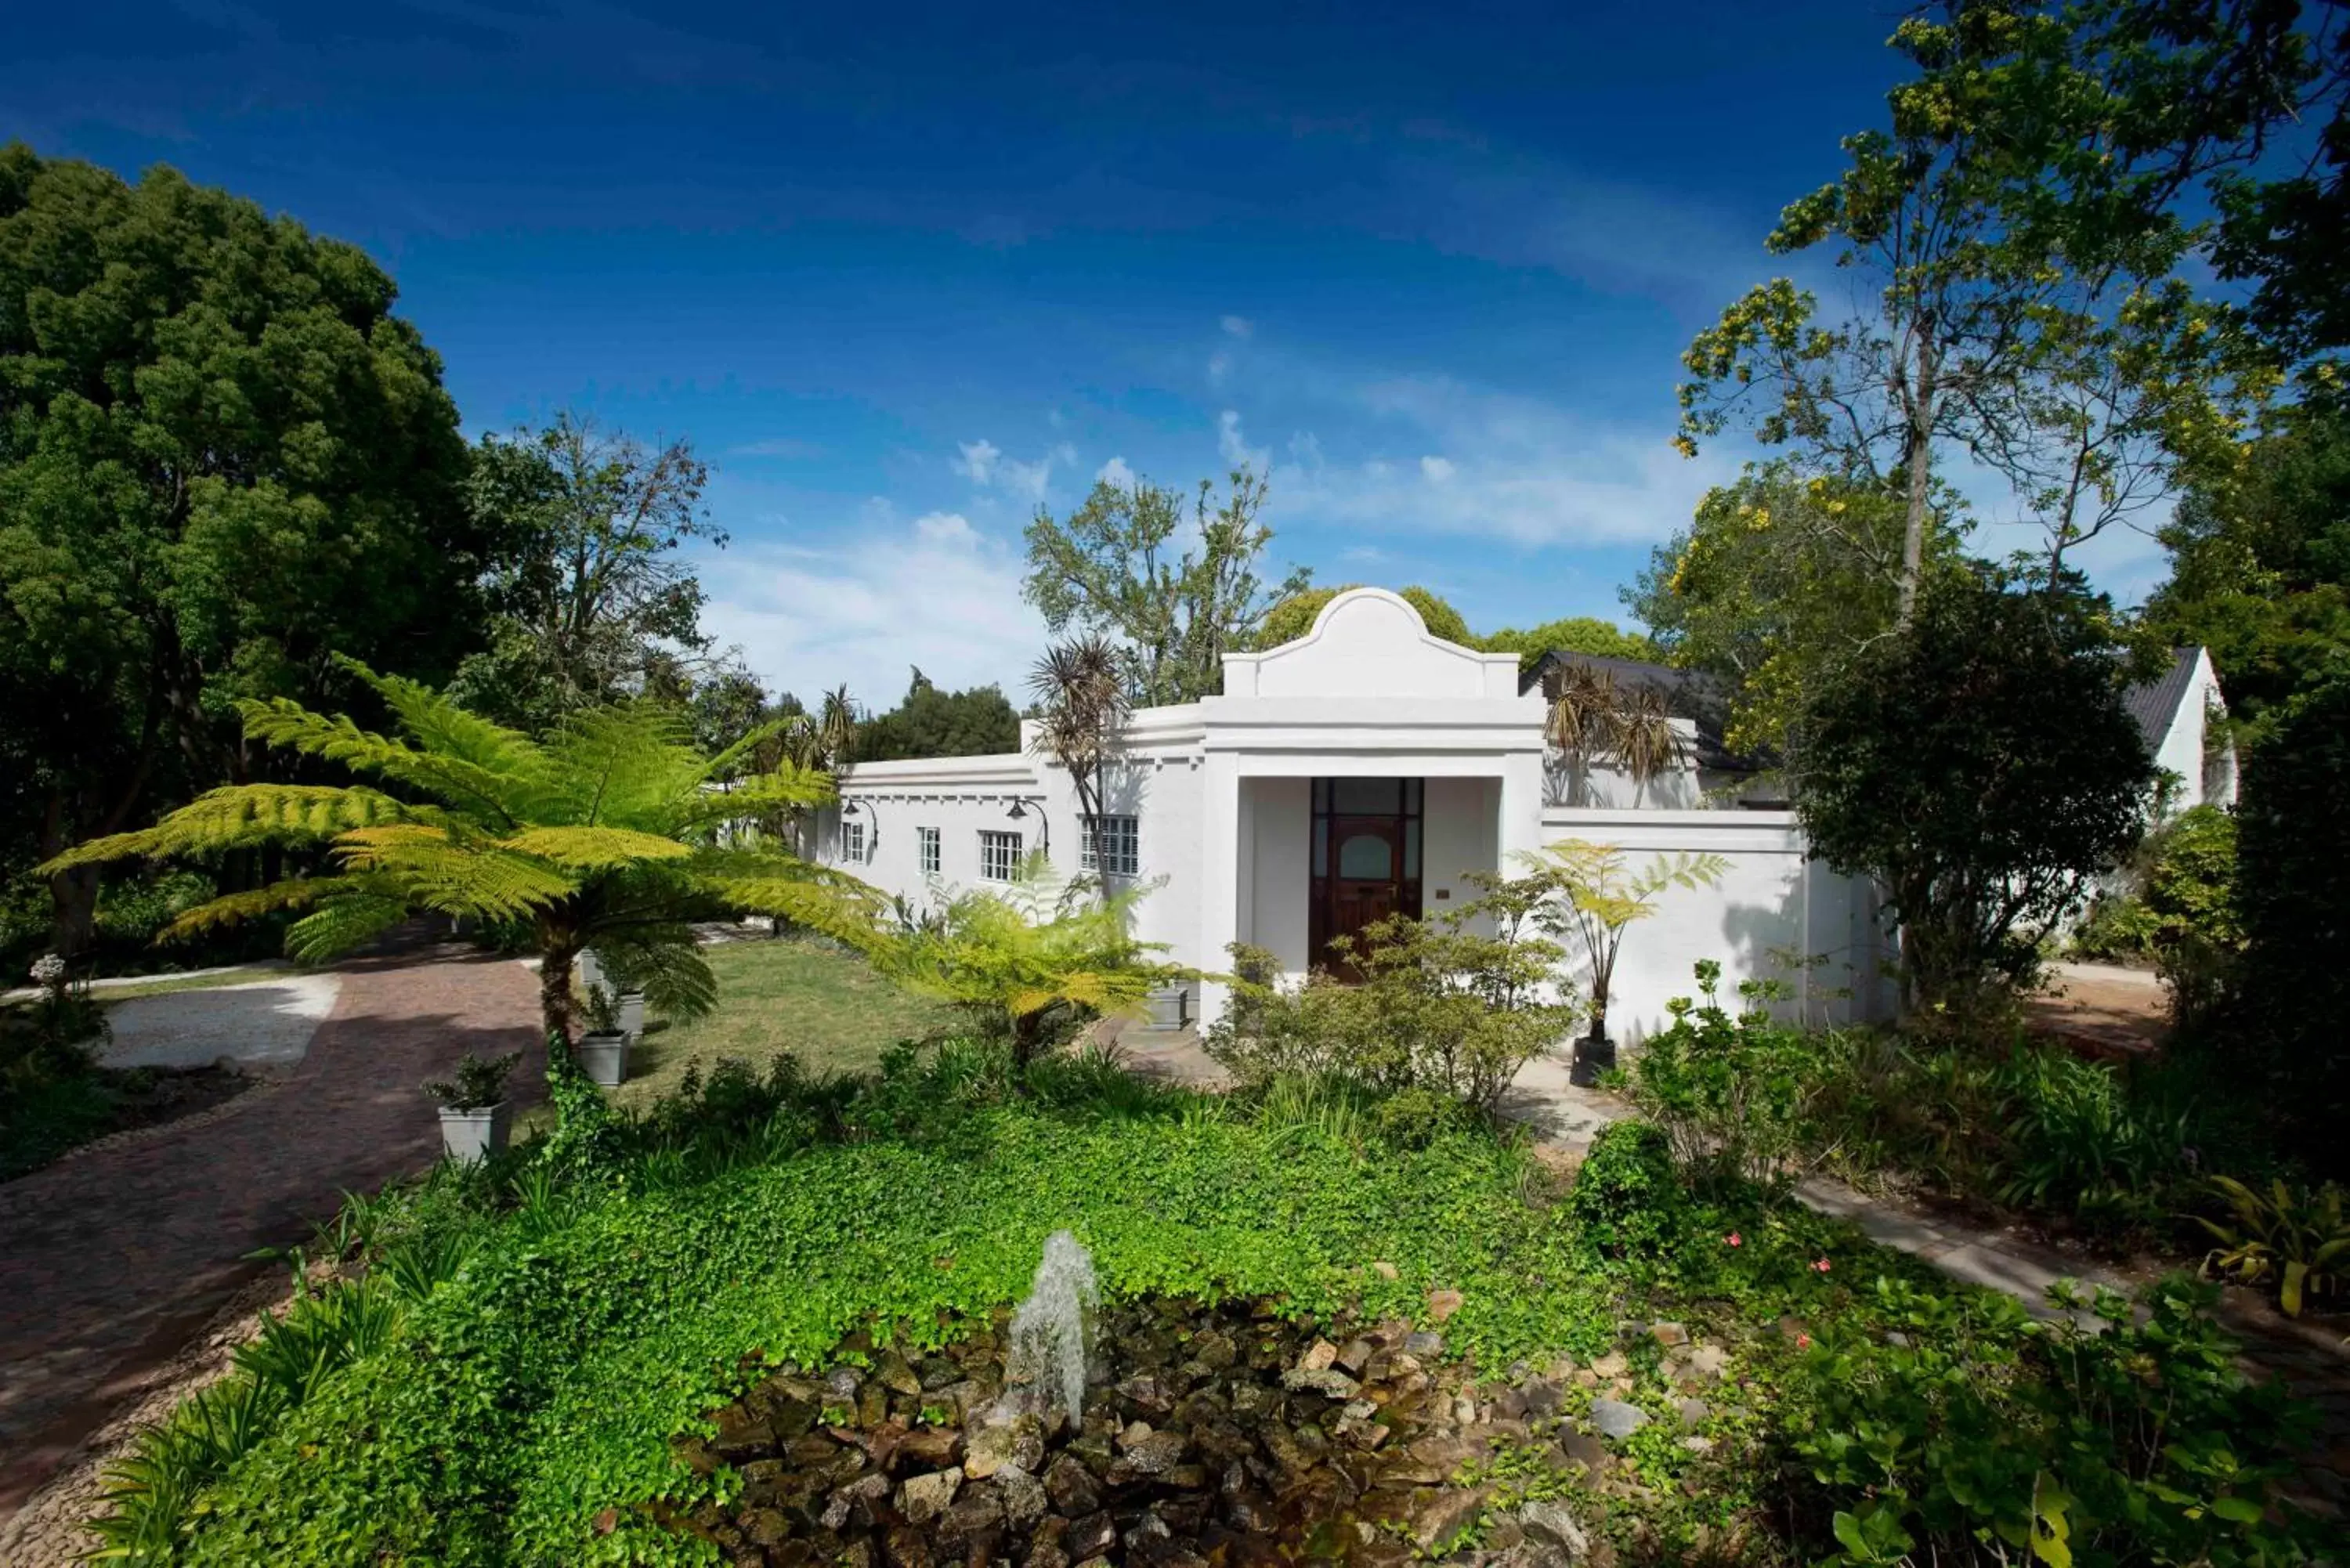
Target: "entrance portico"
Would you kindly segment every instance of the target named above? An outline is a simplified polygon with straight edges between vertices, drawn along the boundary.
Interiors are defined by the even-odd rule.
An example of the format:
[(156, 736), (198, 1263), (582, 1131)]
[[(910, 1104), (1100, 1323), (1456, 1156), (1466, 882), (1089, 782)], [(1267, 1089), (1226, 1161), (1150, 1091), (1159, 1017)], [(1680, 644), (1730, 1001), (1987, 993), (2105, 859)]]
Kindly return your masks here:
[[(1201, 892), (1198, 949), (1204, 968), (1220, 969), (1235, 941), (1265, 949), (1292, 977), (1327, 961), (1326, 941), (1386, 913), (1435, 914), (1474, 895), (1462, 874), (1504, 868), (1513, 854), (1538, 846), (1542, 800), (1542, 699), (1518, 694), (1515, 656), (1478, 653), (1432, 638), (1406, 601), (1380, 590), (1354, 590), (1331, 601), (1307, 637), (1263, 653), (1226, 657), (1224, 695), (1202, 701)], [(1224, 988), (1203, 986), (1202, 1016), (1215, 1016)]]

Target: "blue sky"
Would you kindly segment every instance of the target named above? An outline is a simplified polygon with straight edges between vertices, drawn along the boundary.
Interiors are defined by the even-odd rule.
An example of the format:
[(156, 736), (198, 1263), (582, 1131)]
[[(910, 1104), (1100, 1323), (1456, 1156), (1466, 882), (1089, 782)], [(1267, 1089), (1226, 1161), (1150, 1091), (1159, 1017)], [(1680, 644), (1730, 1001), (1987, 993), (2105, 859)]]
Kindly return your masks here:
[[(92, 3), (13, 16), (0, 135), (131, 172), (161, 160), (368, 248), (393, 272), (473, 431), (579, 409), (646, 437), (686, 434), (718, 468), (709, 502), (734, 544), (704, 565), (712, 628), (771, 681), (805, 692), (846, 680), (868, 701), (893, 703), (911, 662), (945, 683), (1019, 680), (1043, 634), (1018, 597), (1019, 530), (1038, 504), (1066, 511), (1104, 471), (1187, 485), (1243, 459), (1271, 471), (1276, 556), (1326, 580), (1430, 585), (1482, 629), (1578, 613), (1622, 618), (1616, 591), (1747, 452), (1726, 442), (1690, 463), (1669, 452), (1677, 353), (1746, 286), (1790, 268), (1761, 249), (1779, 205), (1835, 174), (1840, 135), (1876, 122), (1897, 62), (1883, 47), (1898, 8), (1865, 3), (959, 8), (425, 0), (362, 5)], [(2090, 562), (2126, 597), (2159, 576), (2158, 552), (2130, 536), (2096, 545)]]

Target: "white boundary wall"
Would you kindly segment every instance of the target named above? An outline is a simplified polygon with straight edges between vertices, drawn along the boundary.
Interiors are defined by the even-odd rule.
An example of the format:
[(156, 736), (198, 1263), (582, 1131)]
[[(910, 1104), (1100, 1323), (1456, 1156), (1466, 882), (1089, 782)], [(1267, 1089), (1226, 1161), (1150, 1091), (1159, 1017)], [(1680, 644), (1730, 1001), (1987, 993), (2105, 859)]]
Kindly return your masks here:
[(1748, 979), (1780, 980), (1793, 992), (1781, 1015), (1819, 1024), (1887, 1017), (1893, 998), (1880, 971), (1885, 950), (1876, 897), (1867, 882), (1842, 877), (1811, 857), (1794, 812), (1608, 810), (1553, 807), (1542, 812), (1543, 843), (1577, 839), (1623, 849), (1627, 869), (1637, 873), (1661, 854), (1715, 853), (1731, 862), (1722, 880), (1711, 888), (1670, 888), (1656, 897), (1654, 916), (1634, 922), (1625, 933), (1611, 989), (1610, 1033), (1620, 1041), (1636, 1041), (1663, 1026), (1670, 999), (1697, 994), (1693, 966), (1703, 959), (1721, 962), (1723, 1002), (1736, 1011), (1738, 983)]

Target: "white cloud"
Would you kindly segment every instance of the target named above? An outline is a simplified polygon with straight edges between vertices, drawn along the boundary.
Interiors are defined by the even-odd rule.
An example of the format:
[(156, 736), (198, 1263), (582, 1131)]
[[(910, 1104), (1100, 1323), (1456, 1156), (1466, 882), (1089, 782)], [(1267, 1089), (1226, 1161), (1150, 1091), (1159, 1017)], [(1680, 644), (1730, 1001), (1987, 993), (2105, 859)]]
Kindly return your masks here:
[(750, 442), (728, 448), (725, 455), (735, 457), (754, 457), (795, 460), (810, 459), (823, 455), (825, 449), (816, 443), (787, 438), (775, 438)]
[(1235, 338), (1245, 339), (1252, 337), (1254, 330), (1253, 322), (1247, 318), (1237, 315), (1228, 314), (1222, 317), (1220, 324), (1222, 331), (1227, 335)]
[(1096, 478), (1097, 482), (1108, 483), (1121, 490), (1130, 490), (1136, 485), (1138, 475), (1120, 455), (1114, 455), (1097, 471)]
[[(1292, 453), (1315, 452), (1286, 469), (1272, 497), (1276, 518), (1384, 533), (1494, 537), (1526, 545), (1621, 545), (1659, 541), (1687, 524), (1702, 492), (1735, 473), (1731, 459), (1713, 451), (1693, 462), (1670, 451), (1662, 430), (1597, 422), (1547, 401), (1484, 389), (1447, 377), (1410, 376), (1354, 385), (1337, 392), (1359, 427), (1349, 445), (1371, 450), (1347, 462), (1329, 461), (1319, 441), (1302, 434), (1290, 441)], [(1237, 440), (1239, 415), (1227, 412), (1222, 431)], [(1427, 455), (1395, 456), (1397, 448)]]
[(1212, 354), (1207, 363), (1206, 373), (1211, 385), (1221, 386), (1229, 375), (1232, 363), (1230, 354), (1221, 351)]
[(984, 438), (976, 441), (958, 443), (961, 456), (949, 462), (950, 468), (982, 488), (995, 488), (1032, 504), (1043, 501), (1055, 466), (1074, 464), (1077, 459), (1075, 448), (1065, 441), (1055, 445), (1032, 462), (1006, 457), (1002, 450)]
[(1218, 452), (1226, 463), (1236, 467), (1246, 466), (1260, 475), (1268, 474), (1271, 465), (1269, 449), (1248, 447), (1244, 437), (1242, 417), (1237, 410), (1227, 409), (1220, 413), (1218, 422)]
[(962, 548), (973, 548), (979, 542), (979, 536), (967, 519), (960, 514), (934, 512), (917, 518), (913, 525), (917, 537), (927, 543)]
[(1026, 670), (1046, 639), (1040, 618), (1019, 597), (1023, 565), (1015, 550), (959, 514), (939, 512), (902, 524), (863, 523), (816, 545), (740, 545), (703, 564), (703, 580), (713, 595), (703, 615), (705, 628), (723, 645), (739, 645), (749, 666), (774, 690), (791, 690), (805, 699), (846, 680), (858, 701), (883, 710), (895, 705), (906, 690), (910, 665), (949, 689), (996, 682), (1016, 703), (1023, 701)]
[(950, 468), (983, 487), (991, 483), (994, 469), (1002, 454), (1000, 449), (983, 438), (974, 442), (959, 443), (960, 458), (950, 462)]

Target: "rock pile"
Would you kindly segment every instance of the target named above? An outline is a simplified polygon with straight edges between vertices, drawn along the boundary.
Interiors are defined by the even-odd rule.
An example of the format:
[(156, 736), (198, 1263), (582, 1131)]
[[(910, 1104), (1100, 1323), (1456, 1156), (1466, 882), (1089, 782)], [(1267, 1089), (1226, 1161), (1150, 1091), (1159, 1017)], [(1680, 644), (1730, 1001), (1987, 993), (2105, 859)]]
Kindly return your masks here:
[(1158, 1300), (1106, 1313), (1082, 1421), (1076, 1427), (1003, 1386), (1006, 1328), (1000, 1315), (938, 1354), (916, 1356), (851, 1340), (868, 1366), (776, 1373), (715, 1414), (713, 1437), (680, 1440), (681, 1458), (705, 1475), (730, 1465), (743, 1480), (734, 1503), (702, 1505), (670, 1521), (713, 1542), (733, 1563), (904, 1568), (1016, 1563), (1026, 1568), (1099, 1568), (1120, 1562), (1165, 1568), (1321, 1560), (1383, 1568), (1455, 1550), (1525, 1567), (1585, 1561), (1584, 1532), (1557, 1501), (1489, 1517), (1487, 1491), (1457, 1484), (1462, 1472), (1503, 1442), (1522, 1442), (1559, 1410), (1560, 1386), (1537, 1379), (1481, 1407), (1438, 1362), (1442, 1340), (1403, 1325), (1287, 1323), (1269, 1306)]

